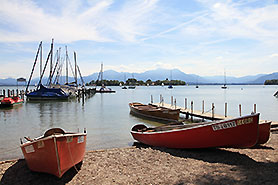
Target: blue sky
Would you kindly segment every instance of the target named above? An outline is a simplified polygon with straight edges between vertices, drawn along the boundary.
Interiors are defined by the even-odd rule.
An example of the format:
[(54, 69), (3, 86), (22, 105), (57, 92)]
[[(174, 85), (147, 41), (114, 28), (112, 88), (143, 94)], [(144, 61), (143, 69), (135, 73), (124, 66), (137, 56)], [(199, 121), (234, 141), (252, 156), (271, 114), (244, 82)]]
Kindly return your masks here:
[[(45, 61), (50, 45), (51, 39), (54, 38), (55, 50), (62, 46), (62, 56), (64, 52), (64, 46), (67, 45), (72, 62), (73, 60), (73, 51), (77, 51), (77, 60), (83, 76), (89, 75), (100, 70), (100, 63), (103, 62), (105, 71), (110, 69), (122, 72), (139, 72), (159, 68), (177, 68), (188, 74), (196, 74), (202, 76), (222, 75), (225, 69), (227, 76), (242, 76), (276, 72), (278, 57), (278, 0), (229, 0), (225, 1), (207, 0), (57, 0), (39, 1), (25, 0), (0, 0), (0, 78), (16, 77), (29, 77), (39, 43), (43, 40), (43, 55)], [(39, 74), (37, 66), (35, 77)]]

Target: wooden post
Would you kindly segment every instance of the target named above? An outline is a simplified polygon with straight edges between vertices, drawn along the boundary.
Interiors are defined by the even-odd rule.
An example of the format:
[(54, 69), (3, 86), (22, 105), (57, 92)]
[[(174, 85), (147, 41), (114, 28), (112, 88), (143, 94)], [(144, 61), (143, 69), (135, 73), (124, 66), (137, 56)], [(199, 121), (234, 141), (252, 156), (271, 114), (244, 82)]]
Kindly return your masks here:
[(193, 123), (193, 101), (191, 101), (191, 120)]
[(151, 103), (153, 103), (153, 96), (151, 94)]
[(17, 88), (16, 92), (16, 96), (19, 97), (19, 90)]
[(10, 97), (10, 90), (8, 89), (7, 93), (7, 97)]
[(162, 106), (164, 106), (164, 98), (162, 96)]
[(83, 87), (82, 89), (82, 105), (84, 105), (85, 97), (84, 98), (85, 93), (85, 89)]
[(212, 118), (214, 118), (214, 110), (215, 108), (214, 103), (212, 103)]
[(13, 89), (12, 91), (12, 97), (16, 96), (15, 95), (15, 91)]
[(202, 114), (204, 114), (204, 99), (202, 102)]
[(3, 96), (6, 97), (5, 89), (3, 89)]
[(187, 98), (185, 98), (185, 111), (187, 108)]
[(225, 117), (227, 117), (227, 102), (225, 102)]
[(162, 102), (162, 95), (160, 93), (160, 105)]
[(241, 116), (242, 115), (241, 112), (241, 104), (239, 104), (239, 115)]
[(254, 113), (256, 113), (256, 104), (254, 104)]
[(174, 102), (175, 110), (176, 108), (176, 100), (175, 98)]
[(173, 96), (171, 96), (171, 106), (173, 106)]

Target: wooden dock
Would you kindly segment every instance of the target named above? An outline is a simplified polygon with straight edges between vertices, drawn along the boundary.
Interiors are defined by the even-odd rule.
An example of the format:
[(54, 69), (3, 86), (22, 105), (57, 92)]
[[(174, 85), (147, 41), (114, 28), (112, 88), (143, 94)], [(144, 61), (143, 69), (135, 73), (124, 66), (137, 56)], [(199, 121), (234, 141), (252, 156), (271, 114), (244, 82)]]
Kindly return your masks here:
[(186, 115), (186, 119), (188, 119), (190, 115), (190, 117), (197, 117), (202, 119), (213, 120), (218, 120), (229, 119), (233, 117), (226, 117), (222, 115), (215, 114), (214, 111), (208, 112), (204, 112), (197, 110), (190, 109), (186, 109), (182, 107), (177, 106), (169, 104), (161, 103), (150, 103), (157, 106), (162, 107), (173, 109), (180, 109), (180, 113)]

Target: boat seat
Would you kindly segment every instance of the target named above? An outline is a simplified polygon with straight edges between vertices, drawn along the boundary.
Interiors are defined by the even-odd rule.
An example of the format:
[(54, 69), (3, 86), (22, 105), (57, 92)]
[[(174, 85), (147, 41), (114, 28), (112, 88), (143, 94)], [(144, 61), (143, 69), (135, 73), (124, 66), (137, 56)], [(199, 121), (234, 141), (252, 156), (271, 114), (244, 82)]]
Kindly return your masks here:
[(44, 133), (44, 137), (46, 137), (50, 136), (54, 134), (65, 134), (65, 131), (63, 129), (59, 128), (52, 128), (48, 130)]

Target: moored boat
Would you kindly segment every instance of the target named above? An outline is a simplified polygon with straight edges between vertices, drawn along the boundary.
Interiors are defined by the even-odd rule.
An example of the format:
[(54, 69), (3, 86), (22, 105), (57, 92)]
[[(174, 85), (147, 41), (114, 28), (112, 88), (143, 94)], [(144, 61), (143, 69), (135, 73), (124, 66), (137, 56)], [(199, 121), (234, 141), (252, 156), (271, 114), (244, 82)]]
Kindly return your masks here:
[(257, 143), (257, 145), (261, 144), (265, 144), (269, 139), (270, 137), (271, 121), (266, 121), (267, 120), (263, 121), (260, 121), (259, 126), (259, 135)]
[(60, 178), (69, 169), (82, 161), (85, 155), (86, 137), (87, 136), (86, 132), (82, 133), (67, 133), (60, 128), (53, 128), (46, 131), (43, 136), (34, 139), (26, 138), (27, 142), (20, 145), (22, 151), (25, 159), (30, 170), (38, 172), (42, 172), (52, 174)]
[(26, 94), (28, 100), (67, 100), (69, 98), (70, 94), (66, 93), (65, 91), (60, 88), (48, 88), (40, 84), (39, 89), (36, 90), (32, 92)]
[(154, 105), (148, 104), (148, 105), (136, 102), (132, 102), (134, 103), (129, 103), (130, 111), (132, 113), (136, 115), (137, 115), (153, 119), (168, 121), (178, 121), (180, 112), (180, 109), (171, 109), (163, 107), (159, 107)]
[(18, 105), (23, 104), (24, 100), (20, 98), (17, 96), (13, 97), (6, 97), (1, 100), (1, 106), (14, 106)]
[(250, 147), (254, 146), (257, 142), (258, 137), (258, 133), (259, 113), (258, 113), (232, 119), (216, 121), (208, 123), (199, 123), (183, 125), (169, 125), (151, 128), (148, 128), (144, 125), (140, 124), (136, 125), (132, 128), (131, 133), (134, 139), (142, 143), (153, 146), (157, 146), (171, 148), (198, 148), (221, 147), (234, 147), (243, 148)]

